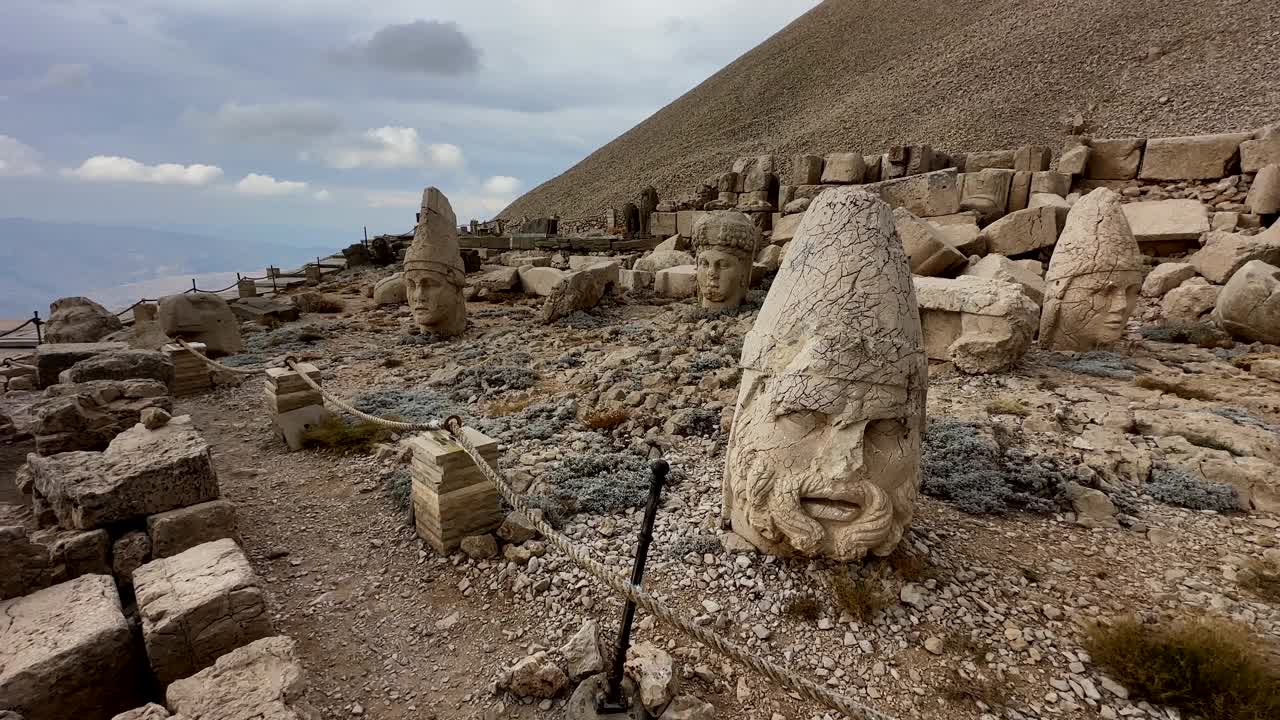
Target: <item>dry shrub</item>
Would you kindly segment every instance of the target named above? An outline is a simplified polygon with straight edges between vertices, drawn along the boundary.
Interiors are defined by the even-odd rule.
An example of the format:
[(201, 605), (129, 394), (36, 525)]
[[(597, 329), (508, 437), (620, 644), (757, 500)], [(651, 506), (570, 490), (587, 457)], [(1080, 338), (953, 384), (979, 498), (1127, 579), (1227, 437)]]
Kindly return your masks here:
[(945, 644), (947, 648), (965, 656), (976, 662), (984, 660), (989, 649), (988, 646), (965, 633), (957, 631), (951, 633), (946, 637)]
[(783, 612), (785, 616), (795, 619), (816, 622), (821, 614), (821, 605), (817, 598), (811, 595), (801, 595), (788, 601), (784, 607)]
[(880, 611), (892, 604), (894, 598), (886, 589), (882, 579), (877, 572), (876, 576), (854, 578), (844, 574), (837, 575), (832, 581), (832, 592), (836, 601), (836, 605), (860, 622), (868, 622)]
[(946, 679), (941, 688), (943, 696), (950, 701), (958, 703), (967, 702), (980, 702), (989, 707), (1003, 706), (1008, 704), (1007, 685), (992, 678), (977, 676), (968, 678), (957, 668), (952, 667), (949, 671)]
[(1156, 390), (1179, 397), (1183, 399), (1210, 401), (1215, 400), (1216, 396), (1210, 393), (1185, 386), (1178, 383), (1165, 380), (1150, 374), (1140, 374), (1135, 379), (1135, 384), (1139, 387)]
[(1280, 670), (1275, 659), (1251, 636), (1245, 627), (1222, 620), (1202, 619), (1147, 625), (1128, 617), (1108, 626), (1099, 624), (1089, 630), (1085, 644), (1094, 661), (1108, 669), (1136, 698), (1176, 708), (1186, 716), (1193, 715), (1209, 720), (1273, 720), (1280, 717)]
[(988, 415), (1013, 415), (1021, 417), (1025, 417), (1031, 415), (1031, 411), (1022, 401), (1012, 398), (1006, 397), (1002, 397), (994, 400), (987, 404), (985, 409)]
[(295, 297), (295, 302), (302, 313), (339, 313), (345, 309), (345, 305), (341, 300), (316, 292), (306, 292)]
[(380, 424), (366, 421), (350, 424), (337, 417), (332, 419), (306, 432), (303, 437), (303, 446), (312, 449), (326, 449), (342, 454), (371, 454), (376, 444), (391, 440), (392, 430)]
[(530, 395), (528, 396), (518, 397), (507, 399), (496, 400), (489, 403), (486, 410), (486, 414), (491, 417), (500, 417), (509, 415), (520, 412), (530, 406), (535, 400), (534, 396)]
[(929, 564), (928, 558), (924, 554), (905, 549), (905, 545), (900, 544), (884, 561), (897, 576), (908, 582), (917, 582), (938, 576), (938, 570)]
[(605, 407), (586, 414), (581, 419), (582, 424), (591, 430), (610, 430), (629, 420), (630, 413), (627, 408), (619, 406)]

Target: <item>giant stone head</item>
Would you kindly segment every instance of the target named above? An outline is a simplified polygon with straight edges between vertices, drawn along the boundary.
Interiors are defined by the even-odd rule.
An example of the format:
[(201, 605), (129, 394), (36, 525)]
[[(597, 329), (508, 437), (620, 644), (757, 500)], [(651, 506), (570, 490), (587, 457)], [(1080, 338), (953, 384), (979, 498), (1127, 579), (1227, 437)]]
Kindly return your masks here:
[(466, 307), (462, 292), (465, 282), (465, 272), (458, 245), (456, 217), (446, 196), (435, 187), (429, 187), (424, 191), (418, 226), (416, 225), (413, 242), (404, 259), (404, 280), (407, 298), (415, 323), (423, 330), (447, 337), (461, 334), (466, 328)]

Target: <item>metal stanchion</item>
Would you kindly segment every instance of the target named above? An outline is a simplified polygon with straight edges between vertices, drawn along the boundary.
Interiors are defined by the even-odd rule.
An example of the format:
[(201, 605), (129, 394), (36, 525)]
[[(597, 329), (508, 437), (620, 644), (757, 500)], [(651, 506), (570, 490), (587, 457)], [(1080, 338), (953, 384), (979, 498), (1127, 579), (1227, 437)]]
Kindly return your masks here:
[[(622, 679), (636, 607), (633, 601), (627, 600), (624, 608), (621, 625), (616, 640), (613, 663), (604, 695), (598, 699), (596, 709), (600, 714), (625, 712), (627, 707), (622, 695)], [(639, 541), (630, 584), (636, 586), (641, 585), (661, 493), (670, 469), (669, 464), (660, 458), (651, 465), (652, 476), (645, 516), (639, 535)]]

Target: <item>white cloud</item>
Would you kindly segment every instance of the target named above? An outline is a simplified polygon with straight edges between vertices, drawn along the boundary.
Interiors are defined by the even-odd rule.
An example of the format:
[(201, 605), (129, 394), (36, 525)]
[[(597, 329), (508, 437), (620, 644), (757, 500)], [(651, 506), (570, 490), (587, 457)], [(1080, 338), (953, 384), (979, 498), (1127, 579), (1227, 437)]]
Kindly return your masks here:
[(33, 148), (8, 135), (0, 135), (0, 177), (33, 175), (41, 173), (40, 154)]
[(516, 192), (519, 188), (521, 184), (519, 179), (509, 176), (504, 176), (500, 175), (491, 177), (485, 181), (483, 188), (487, 193), (498, 194), (511, 194)]
[(36, 83), (38, 89), (78, 89), (86, 87), (89, 82), (90, 67), (86, 64), (78, 63), (61, 63), (50, 66), (42, 77)]
[(464, 163), (463, 151), (455, 145), (444, 143), (424, 144), (415, 128), (387, 126), (366, 131), (352, 146), (333, 150), (326, 155), (326, 162), (332, 167), (343, 169), (366, 168), (402, 168), (429, 167), (447, 169), (460, 168)]
[(366, 205), (370, 208), (417, 208), (421, 206), (422, 193), (409, 191), (391, 191), (371, 190), (365, 192)]
[(211, 113), (188, 109), (182, 117), (186, 123), (202, 130), (217, 138), (232, 141), (263, 142), (295, 142), (332, 135), (341, 128), (341, 117), (324, 103), (304, 101), (264, 104), (241, 104), (230, 100)]
[(130, 182), (156, 184), (197, 186), (209, 184), (224, 175), (222, 169), (216, 166), (201, 164), (184, 165), (172, 163), (148, 165), (127, 157), (98, 155), (86, 159), (79, 168), (62, 170), (64, 175), (87, 181), (104, 182)]
[(250, 173), (240, 180), (235, 186), (236, 192), (247, 195), (264, 196), (277, 196), (293, 194), (305, 191), (308, 187), (308, 183), (300, 181), (290, 181), (276, 180), (273, 176), (254, 173)]
[(322, 189), (313, 193), (313, 198), (318, 201), (324, 202), (332, 199), (332, 193), (326, 189)]

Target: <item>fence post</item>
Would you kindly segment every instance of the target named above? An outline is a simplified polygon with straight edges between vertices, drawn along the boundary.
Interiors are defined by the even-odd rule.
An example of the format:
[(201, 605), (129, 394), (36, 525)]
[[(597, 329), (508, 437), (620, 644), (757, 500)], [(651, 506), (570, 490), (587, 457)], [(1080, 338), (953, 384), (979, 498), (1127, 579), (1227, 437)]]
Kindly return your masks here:
[(33, 311), (33, 319), (32, 321), (35, 327), (37, 338), (37, 345), (42, 344), (42, 337), (41, 326), (44, 322), (40, 319), (38, 311)]
[(192, 293), (196, 293), (198, 292), (196, 280), (195, 278), (192, 278), (192, 286), (191, 291)]

